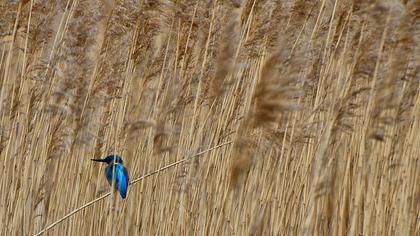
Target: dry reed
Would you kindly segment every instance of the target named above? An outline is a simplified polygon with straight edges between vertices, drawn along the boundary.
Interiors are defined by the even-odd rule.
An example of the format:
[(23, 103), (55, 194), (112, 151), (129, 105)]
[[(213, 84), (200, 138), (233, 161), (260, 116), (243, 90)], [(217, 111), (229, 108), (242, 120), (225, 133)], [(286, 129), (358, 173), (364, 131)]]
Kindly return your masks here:
[[(0, 2), (0, 157), (3, 161), (3, 175), (0, 182), (0, 235), (33, 235), (40, 232), (49, 235), (291, 235), (420, 235), (420, 187), (420, 4), (420, 0), (388, 1), (231, 0), (227, 1), (206, 0), (112, 1), (63, 0), (57, 1), (26, 0)], [(88, 159), (102, 157), (111, 153), (121, 154), (135, 183), (130, 186), (128, 198), (124, 201), (111, 192), (100, 168)], [(185, 159), (209, 147), (215, 147), (200, 158)]]

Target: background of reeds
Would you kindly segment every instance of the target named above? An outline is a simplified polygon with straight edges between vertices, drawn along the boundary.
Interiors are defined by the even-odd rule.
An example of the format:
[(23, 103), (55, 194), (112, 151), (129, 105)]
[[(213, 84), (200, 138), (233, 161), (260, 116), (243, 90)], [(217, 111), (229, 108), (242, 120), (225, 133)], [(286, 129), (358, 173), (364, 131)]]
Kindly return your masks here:
[(110, 191), (102, 172), (104, 167), (88, 160), (116, 152), (124, 157), (132, 179), (224, 142), (234, 142), (131, 185), (126, 201), (114, 194), (73, 215), (48, 231), (50, 235), (420, 235), (420, 0), (289, 0), (102, 0), (2, 0), (0, 6), (0, 152), (2, 170), (0, 192), (0, 235), (33, 235), (73, 210)]

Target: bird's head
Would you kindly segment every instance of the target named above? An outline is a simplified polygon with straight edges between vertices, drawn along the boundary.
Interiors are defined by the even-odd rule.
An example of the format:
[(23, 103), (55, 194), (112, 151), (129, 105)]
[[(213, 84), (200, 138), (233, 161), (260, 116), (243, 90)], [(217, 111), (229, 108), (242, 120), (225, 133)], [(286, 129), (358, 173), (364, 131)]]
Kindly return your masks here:
[(99, 162), (103, 162), (109, 164), (115, 164), (113, 163), (118, 164), (116, 163), (120, 164), (123, 164), (123, 160), (122, 157), (121, 157), (117, 155), (110, 155), (108, 156), (103, 159), (90, 159), (93, 161)]

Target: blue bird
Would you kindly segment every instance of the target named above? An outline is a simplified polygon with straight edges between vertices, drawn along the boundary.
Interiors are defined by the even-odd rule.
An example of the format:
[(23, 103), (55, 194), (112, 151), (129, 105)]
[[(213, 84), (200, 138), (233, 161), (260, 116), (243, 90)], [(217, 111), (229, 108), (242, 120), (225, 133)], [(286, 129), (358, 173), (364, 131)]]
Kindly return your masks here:
[[(101, 162), (107, 163), (108, 165), (105, 170), (105, 174), (108, 182), (111, 186), (114, 178), (114, 189), (119, 190), (120, 195), (124, 199), (126, 198), (129, 184), (129, 177), (128, 172), (126, 168), (123, 164), (123, 160), (120, 156), (116, 155), (110, 155), (103, 159), (91, 159), (92, 161)], [(115, 170), (115, 174), (113, 174), (113, 170)]]

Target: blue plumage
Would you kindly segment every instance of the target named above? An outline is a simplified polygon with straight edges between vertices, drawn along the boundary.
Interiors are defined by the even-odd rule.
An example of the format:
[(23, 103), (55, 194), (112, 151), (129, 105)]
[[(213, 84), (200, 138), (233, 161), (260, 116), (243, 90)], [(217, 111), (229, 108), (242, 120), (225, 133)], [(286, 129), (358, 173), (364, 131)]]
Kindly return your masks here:
[(108, 165), (106, 169), (105, 170), (106, 177), (110, 186), (112, 183), (113, 174), (112, 176), (113, 169), (115, 172), (114, 188), (118, 189), (122, 198), (124, 199), (126, 198), (127, 190), (128, 190), (129, 178), (127, 170), (122, 164), (117, 163), (117, 164), (112, 165)]
[[(121, 196), (124, 200), (126, 198), (129, 184), (129, 177), (128, 172), (126, 168), (123, 164), (123, 161), (121, 157), (117, 155), (110, 155), (103, 159), (91, 159), (94, 161), (107, 163), (108, 165), (105, 170), (105, 174), (108, 182), (111, 186), (114, 178), (114, 188), (119, 190)], [(113, 172), (115, 172), (114, 177), (113, 174)]]

